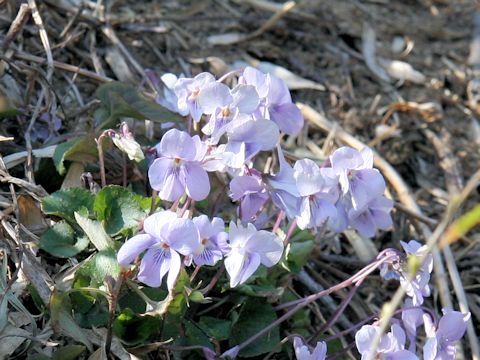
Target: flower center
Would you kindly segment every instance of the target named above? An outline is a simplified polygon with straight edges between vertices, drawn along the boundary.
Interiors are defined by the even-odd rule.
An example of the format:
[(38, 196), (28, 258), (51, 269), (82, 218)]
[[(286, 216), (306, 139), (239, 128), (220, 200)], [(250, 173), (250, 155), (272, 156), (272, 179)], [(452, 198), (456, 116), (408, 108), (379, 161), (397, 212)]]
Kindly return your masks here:
[(197, 98), (200, 91), (197, 87), (196, 89), (194, 89), (191, 93), (189, 97), (190, 100), (195, 100)]
[(203, 245), (207, 245), (208, 243), (208, 239), (205, 238), (201, 240), (201, 244)]
[(230, 116), (231, 112), (229, 108), (228, 107), (224, 107), (221, 112), (221, 116), (225, 118)]

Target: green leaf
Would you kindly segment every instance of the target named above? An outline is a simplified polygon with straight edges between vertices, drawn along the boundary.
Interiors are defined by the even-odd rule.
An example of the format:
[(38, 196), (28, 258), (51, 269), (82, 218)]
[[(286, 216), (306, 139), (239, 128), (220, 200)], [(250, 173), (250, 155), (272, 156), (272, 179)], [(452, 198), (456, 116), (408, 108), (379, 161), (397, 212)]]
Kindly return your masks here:
[(270, 284), (255, 285), (253, 284), (242, 284), (236, 288), (237, 291), (246, 295), (250, 296), (268, 298), (272, 297), (274, 298), (278, 298), (284, 293), (284, 288), (280, 287), (276, 287)]
[(315, 245), (313, 240), (307, 240), (303, 241), (291, 242), (286, 247), (284, 259), (281, 264), (286, 270), (296, 273), (298, 273), (307, 261), (309, 256)]
[(66, 171), (64, 163), (65, 160), (83, 162), (93, 162), (97, 161), (98, 156), (96, 143), (93, 135), (89, 135), (87, 136), (70, 140), (57, 146), (53, 156), (53, 160), (56, 168), (60, 175), (64, 175)]
[(99, 251), (104, 250), (113, 246), (113, 242), (111, 238), (107, 235), (102, 225), (97, 221), (91, 220), (81, 215), (77, 211), (74, 214), (76, 220), (78, 224), (86, 234), (90, 240), (93, 244)]
[(66, 258), (74, 256), (85, 249), (88, 246), (89, 242), (88, 238), (84, 236), (77, 238), (74, 231), (70, 225), (64, 221), (56, 223), (53, 227), (50, 227), (41, 237), (39, 243), (39, 247), (54, 256), (59, 257)]
[(79, 211), (83, 208), (87, 209), (89, 213), (93, 213), (93, 207), (95, 196), (88, 190), (80, 188), (69, 188), (67, 189), (59, 190), (46, 197), (42, 201), (42, 209), (45, 214), (59, 216), (71, 222), (75, 222), (74, 212)]
[(54, 290), (50, 298), (50, 311), (52, 327), (56, 332), (60, 332), (82, 343), (91, 351), (94, 351), (91, 343), (83, 331), (74, 320), (71, 314), (71, 305), (68, 297)]
[(141, 120), (150, 120), (160, 122), (180, 121), (182, 117), (173, 113), (161, 106), (151, 99), (145, 97), (134, 87), (118, 82), (110, 82), (98, 87), (96, 94), (102, 104), (101, 108), (96, 113), (102, 123), (100, 128), (104, 128), (113, 126), (117, 120), (123, 117), (129, 117)]
[(74, 360), (78, 358), (85, 350), (85, 346), (81, 345), (67, 345), (58, 349), (52, 356), (52, 360)]
[(451, 244), (455, 242), (464, 235), (468, 232), (474, 227), (480, 223), (480, 204), (477, 204), (475, 207), (464, 214), (448, 227), (446, 232), (440, 243), (441, 248), (447, 244)]
[(151, 199), (133, 193), (126, 188), (115, 185), (109, 185), (100, 190), (95, 199), (94, 208), (98, 220), (102, 222), (108, 234), (113, 235), (134, 227), (138, 227), (139, 221), (145, 218), (149, 211), (151, 206)]
[(118, 315), (113, 324), (113, 330), (115, 334), (130, 346), (139, 344), (153, 338), (159, 333), (161, 322), (160, 318), (148, 315), (144, 316), (137, 316), (131, 309), (125, 309)]
[(200, 318), (198, 325), (210, 336), (215, 338), (215, 339), (220, 341), (229, 339), (231, 331), (232, 326), (232, 322), (229, 320), (225, 320), (207, 316), (204, 316)]
[[(237, 322), (233, 325), (230, 338), (230, 346), (235, 346), (246, 340), (276, 320), (277, 316), (272, 306), (263, 299), (253, 298), (249, 298), (242, 307)], [(268, 333), (240, 351), (239, 356), (251, 357), (266, 353), (270, 351), (280, 342), (279, 330), (277, 326)]]
[(120, 272), (120, 267), (118, 263), (115, 250), (111, 248), (107, 248), (109, 249), (102, 250), (97, 253), (78, 271), (79, 275), (86, 276), (90, 277), (91, 286), (98, 286), (102, 285), (106, 276), (110, 276), (116, 279)]

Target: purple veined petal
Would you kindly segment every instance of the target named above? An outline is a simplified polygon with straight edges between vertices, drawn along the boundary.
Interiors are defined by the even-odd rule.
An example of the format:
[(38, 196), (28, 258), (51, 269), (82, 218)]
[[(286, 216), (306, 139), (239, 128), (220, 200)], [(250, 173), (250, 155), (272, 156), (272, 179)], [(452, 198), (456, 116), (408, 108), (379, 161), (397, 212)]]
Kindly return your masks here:
[(299, 209), (299, 213), (296, 218), (298, 227), (302, 230), (313, 227), (312, 216), (310, 204), (310, 199), (309, 201), (308, 197), (303, 197), (301, 201)]
[(132, 263), (138, 255), (158, 242), (157, 240), (148, 234), (138, 234), (125, 242), (119, 250), (117, 256), (117, 260), (121, 266), (126, 266)]
[(330, 156), (330, 160), (333, 170), (338, 174), (347, 170), (353, 170), (362, 168), (363, 163), (363, 159), (360, 153), (356, 150), (352, 148), (348, 147), (342, 147), (334, 151), (335, 152)]
[(282, 103), (284, 104), (275, 105), (268, 108), (269, 116), (270, 120), (276, 123), (280, 130), (286, 134), (294, 136), (299, 134), (304, 125), (304, 118), (302, 113), (298, 107), (293, 103)]
[(303, 196), (307, 196), (312, 195), (319, 192), (321, 189), (324, 181), (318, 165), (310, 159), (304, 159), (296, 162), (294, 166), (294, 177), (296, 181), (296, 185), (300, 195)]
[(376, 228), (375, 223), (372, 216), (368, 210), (359, 210), (351, 209), (348, 214), (349, 220), (350, 225), (359, 232), (362, 236), (369, 237), (373, 237), (376, 232)]
[(223, 258), (223, 254), (221, 250), (212, 248), (205, 247), (203, 250), (200, 254), (194, 256), (194, 260), (197, 265), (200, 266), (206, 265), (211, 266), (215, 265), (215, 264)]
[(278, 236), (270, 232), (263, 230), (261, 230), (249, 238), (245, 245), (246, 250), (251, 253), (257, 253), (260, 257), (260, 262), (267, 267), (271, 267), (279, 262), (283, 253), (284, 248), (283, 243)]
[(364, 147), (360, 152), (361, 156), (363, 160), (363, 166), (365, 169), (369, 169), (373, 168), (373, 157), (374, 157), (372, 149), (371, 149), (368, 147)]
[(202, 110), (205, 114), (214, 114), (218, 108), (223, 108), (233, 103), (233, 98), (228, 87), (221, 83), (215, 82), (208, 84), (202, 88), (198, 96), (198, 101), (200, 106)]
[(387, 354), (386, 355), (385, 359), (388, 360), (418, 360), (418, 357), (413, 353), (407, 350), (400, 350), (395, 352)]
[(214, 233), (211, 223), (207, 215), (202, 214), (202, 215), (192, 218), (192, 220), (197, 228), (200, 236), (200, 238), (207, 238), (211, 237)]
[(216, 82), (215, 78), (211, 73), (207, 72), (204, 72), (200, 73), (194, 77), (194, 84), (196, 88), (201, 89), (207, 85), (208, 84)]
[(370, 349), (370, 346), (374, 338), (379, 330), (378, 326), (369, 325), (365, 325), (355, 334), (355, 341), (357, 349), (363, 358), (364, 354), (368, 353)]
[(243, 222), (247, 222), (251, 220), (258, 212), (268, 199), (268, 194), (264, 193), (260, 193), (256, 194), (247, 194), (242, 200), (240, 206), (241, 219)]
[(176, 129), (171, 129), (164, 134), (161, 140), (160, 145), (160, 154), (162, 157), (177, 158), (185, 160), (194, 160), (196, 153), (195, 143), (189, 134), (183, 131), (180, 131)]
[(440, 320), (439, 323), (436, 336), (439, 338), (445, 339), (445, 341), (450, 343), (455, 342), (461, 339), (465, 332), (467, 327), (467, 323), (470, 317), (470, 313), (466, 315), (460, 312), (456, 311), (448, 310), (444, 310), (445, 313)]
[(283, 190), (295, 196), (299, 197), (300, 195), (297, 188), (296, 183), (294, 176), (294, 169), (286, 161), (281, 147), (277, 144), (277, 149), (279, 161), (279, 172), (275, 175), (267, 178), (270, 184), (273, 188), (279, 190)]
[(393, 222), (390, 213), (382, 212), (384, 211), (370, 210), (374, 222), (377, 228), (383, 230), (387, 230), (391, 228), (393, 226)]
[[(386, 186), (385, 181), (383, 177), (379, 171), (375, 169), (362, 169), (364, 170), (359, 170), (354, 173), (354, 176), (350, 183), (358, 184), (358, 187), (361, 187), (366, 194), (371, 198), (382, 196), (385, 190)], [(362, 207), (361, 203), (359, 206)]]
[(422, 244), (415, 240), (412, 240), (407, 243), (403, 241), (400, 241), (400, 243), (406, 253), (410, 255), (411, 254), (416, 254), (417, 252), (420, 253), (420, 251), (424, 246), (426, 250), (426, 246)]
[(250, 176), (237, 176), (232, 179), (230, 183), (230, 196), (233, 201), (237, 201), (241, 199), (244, 195), (260, 192), (264, 189), (263, 188), (260, 182), (256, 177)]
[(189, 111), (191, 115), (194, 122), (198, 123), (200, 120), (203, 114), (203, 111), (199, 104), (198, 100), (194, 101), (189, 101), (187, 104), (188, 111)]
[(406, 331), (406, 334), (409, 340), (409, 346), (408, 350), (414, 352), (415, 352), (416, 348), (416, 335), (418, 327), (423, 324), (423, 317), (424, 311), (420, 308), (411, 308), (413, 304), (411, 299), (405, 299), (405, 307), (409, 308), (411, 309), (404, 309), (402, 312), (402, 324)]
[(335, 205), (336, 211), (336, 216), (334, 217), (330, 217), (328, 221), (328, 227), (332, 230), (338, 233), (339, 233), (345, 230), (348, 226), (348, 216), (346, 211), (341, 201), (337, 201)]
[(310, 359), (313, 360), (323, 360), (326, 358), (327, 350), (327, 346), (325, 342), (317, 342), (317, 343)]
[(242, 76), (239, 80), (239, 83), (251, 85), (255, 86), (257, 90), (259, 97), (263, 98), (267, 97), (269, 90), (269, 85), (267, 81), (267, 75), (260, 71), (252, 67), (249, 66), (244, 69)]
[(231, 248), (229, 243), (228, 242), (229, 236), (226, 232), (222, 231), (210, 239), (216, 246), (221, 252), (224, 255), (231, 251)]
[(194, 253), (198, 246), (200, 240), (199, 235), (197, 228), (192, 220), (180, 218), (169, 221), (168, 228), (164, 231), (167, 233), (163, 236), (166, 238), (165, 242), (174, 250), (183, 255), (189, 255)]
[(210, 191), (210, 184), (208, 175), (206, 171), (199, 165), (192, 162), (187, 162), (184, 166), (186, 192), (193, 200), (198, 201), (205, 199), (208, 195)]
[(322, 198), (318, 194), (313, 196), (309, 199), (313, 223), (316, 227), (321, 226), (329, 219), (337, 219), (337, 210), (334, 204), (327, 200)]
[(167, 287), (169, 291), (174, 289), (177, 278), (180, 272), (181, 266), (181, 261), (180, 256), (176, 251), (172, 250), (170, 250), (170, 265), (168, 274), (167, 279)]
[(165, 229), (168, 224), (172, 221), (178, 218), (177, 214), (171, 211), (167, 210), (165, 211), (158, 212), (149, 216), (144, 220), (143, 227), (144, 231), (159, 241), (164, 241), (165, 237)]
[(240, 252), (232, 250), (227, 256), (224, 261), (225, 266), (226, 270), (229, 275), (230, 279), (230, 287), (233, 288), (239, 284), (241, 279), (241, 273), (245, 259), (245, 254), (241, 254)]
[(246, 163), (245, 152), (246, 144), (243, 142), (229, 142), (225, 148), (225, 150), (222, 156), (225, 166), (235, 169), (239, 169)]
[(239, 284), (243, 284), (244, 283), (253, 275), (260, 265), (261, 261), (261, 258), (259, 254), (253, 253), (247, 253), (244, 258), (244, 260), (241, 273), (241, 277), (239, 283)]
[(279, 131), (277, 126), (273, 122), (263, 119), (256, 120), (244, 114), (239, 114), (237, 118), (227, 127), (227, 135), (230, 142), (237, 142), (254, 143), (258, 144), (261, 150), (265, 151), (273, 149), (277, 144), (279, 140)]
[(170, 172), (166, 176), (164, 182), (160, 185), (155, 184), (155, 186), (151, 183), (152, 188), (158, 191), (158, 195), (162, 200), (171, 201), (175, 201), (181, 197), (185, 192), (185, 178), (183, 172), (181, 171), (181, 167), (174, 166), (170, 168)]
[(233, 106), (238, 108), (241, 113), (251, 114), (257, 109), (260, 100), (257, 92), (255, 87), (251, 85), (245, 85), (239, 84), (232, 89), (231, 94), (233, 98)]
[(392, 336), (395, 340), (394, 349), (397, 350), (403, 349), (406, 341), (406, 336), (404, 331), (401, 327), (401, 326), (397, 324), (393, 324), (391, 327), (391, 332)]
[(166, 158), (159, 158), (154, 160), (148, 171), (148, 175), (151, 187), (157, 190), (161, 189), (164, 185), (165, 180), (168, 174), (171, 173), (174, 163), (172, 159)]
[(271, 74), (267, 74), (267, 80), (269, 84), (269, 90), (267, 98), (267, 102), (268, 106), (275, 105), (273, 104), (278, 104), (291, 103), (291, 97), (290, 92), (286, 83), (281, 79)]
[(282, 190), (274, 190), (269, 192), (274, 205), (285, 212), (287, 216), (290, 220), (298, 216), (300, 212), (300, 208), (301, 198), (294, 196), (290, 193), (286, 191)]
[(369, 207), (371, 209), (376, 210), (380, 210), (384, 212), (388, 212), (392, 210), (393, 208), (393, 204), (394, 204), (392, 200), (387, 198), (383, 196), (381, 196), (377, 198), (370, 202)]
[(195, 156), (192, 160), (197, 161), (199, 162), (203, 161), (208, 150), (208, 145), (201, 141), (200, 136), (196, 135), (192, 137), (193, 143), (194, 141), (195, 152)]
[(223, 219), (218, 217), (213, 217), (211, 223), (212, 235), (220, 233), (225, 231), (225, 224)]
[(437, 338), (435, 337), (430, 337), (426, 342), (423, 348), (423, 359), (426, 360), (435, 360), (437, 357)]
[(161, 286), (162, 280), (165, 275), (170, 269), (170, 262), (171, 256), (170, 251), (165, 251), (160, 248), (153, 248), (148, 250), (142, 260), (140, 265), (140, 269), (137, 277), (138, 280), (151, 287), (157, 287)]
[(311, 356), (310, 352), (308, 348), (299, 337), (294, 337), (293, 346), (294, 346), (295, 356), (297, 360), (310, 360)]

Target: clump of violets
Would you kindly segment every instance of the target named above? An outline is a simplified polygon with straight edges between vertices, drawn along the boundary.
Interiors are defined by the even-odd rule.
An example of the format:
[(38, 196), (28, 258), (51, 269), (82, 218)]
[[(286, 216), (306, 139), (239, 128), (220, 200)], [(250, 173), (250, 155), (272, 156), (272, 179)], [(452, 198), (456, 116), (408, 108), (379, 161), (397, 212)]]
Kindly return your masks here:
[[(187, 118), (184, 130), (172, 129), (164, 134), (155, 149), (156, 156), (148, 170), (149, 183), (162, 201), (174, 202), (169, 210), (160, 210), (144, 219), (142, 231), (125, 242), (118, 252), (118, 262), (123, 266), (137, 265), (137, 279), (148, 286), (160, 287), (165, 277), (167, 288), (172, 292), (181, 269), (195, 266), (195, 274), (205, 267), (216, 267), (219, 280), (225, 269), (231, 289), (252, 280), (252, 275), (262, 266), (270, 268), (287, 259), (292, 246), (285, 247), (295, 229), (339, 233), (350, 227), (365, 237), (374, 237), (378, 230), (391, 230), (393, 201), (385, 196), (386, 184), (382, 175), (374, 166), (374, 153), (369, 147), (359, 150), (348, 147), (337, 148), (322, 164), (309, 159), (288, 160), (280, 146), (281, 134), (299, 135), (304, 122), (301, 110), (293, 103), (286, 82), (274, 76), (248, 67), (240, 72), (233, 72), (218, 81), (211, 73), (201, 73), (191, 79), (165, 73), (159, 80), (153, 72), (145, 72), (157, 93), (156, 102)], [(424, 360), (447, 360), (455, 358), (455, 345), (465, 332), (470, 315), (446, 309), (440, 320), (423, 304), (431, 292), (429, 284), (433, 261), (426, 246), (412, 240), (400, 243), (405, 253), (395, 249), (385, 249), (364, 268), (352, 277), (350, 285), (358, 286), (365, 277), (378, 268), (383, 278), (398, 281), (408, 295), (402, 308), (391, 321), (389, 332), (380, 336), (378, 322), (356, 327), (355, 344), (361, 358), (418, 360), (418, 329), (424, 325), (426, 341), (422, 348)], [(216, 208), (211, 217), (197, 213), (194, 202), (206, 199), (212, 201), (209, 172), (214, 172), (231, 198), (223, 209)], [(296, 358), (300, 360), (324, 360), (327, 355), (327, 343), (322, 341), (310, 345), (297, 335), (293, 335), (293, 345)], [(124, 128), (123, 137), (116, 140), (132, 158), (140, 159), (141, 148), (133, 144), (133, 136)], [(406, 266), (409, 256), (424, 259), (411, 280)], [(262, 151), (279, 160), (268, 170), (260, 171)], [(309, 304), (308, 296), (276, 309), (291, 308), (285, 314)], [(225, 351), (220, 358), (235, 358), (246, 345), (239, 344)], [(210, 359), (218, 358), (221, 354), (202, 346), (203, 354)], [(231, 88), (222, 81), (236, 74)], [(218, 194), (217, 183), (211, 175), (213, 193)], [(379, 347), (372, 349), (372, 343), (377, 335), (380, 339)], [(283, 231), (284, 222), (288, 222), (288, 230)]]

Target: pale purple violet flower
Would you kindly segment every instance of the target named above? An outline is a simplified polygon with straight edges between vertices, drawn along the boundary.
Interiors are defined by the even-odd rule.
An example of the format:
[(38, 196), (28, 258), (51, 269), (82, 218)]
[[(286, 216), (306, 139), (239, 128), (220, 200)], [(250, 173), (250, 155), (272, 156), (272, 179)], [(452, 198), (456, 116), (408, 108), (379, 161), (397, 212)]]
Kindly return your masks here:
[(180, 115), (185, 116), (189, 113), (187, 108), (182, 109), (182, 110), (178, 108), (178, 100), (177, 96), (174, 91), (174, 88), (179, 78), (175, 74), (169, 73), (165, 73), (159, 78), (156, 72), (150, 69), (145, 69), (144, 72), (146, 77), (155, 91), (156, 95), (155, 101), (160, 105), (164, 107), (173, 112), (179, 113)]
[(168, 272), (167, 285), (169, 289), (173, 288), (181, 267), (181, 263), (180, 254), (187, 256), (193, 253), (197, 247), (199, 242), (199, 236), (197, 228), (192, 220), (178, 218), (176, 213), (169, 211), (163, 211), (147, 217), (144, 221), (143, 226), (145, 233), (137, 235), (126, 241), (119, 251), (117, 257), (118, 262), (123, 266), (131, 264), (142, 252), (147, 251), (140, 262), (140, 270), (137, 276), (138, 280), (152, 287), (160, 287), (163, 278)]
[[(409, 274), (401, 272), (400, 283), (406, 290), (406, 294), (412, 298), (412, 302), (414, 306), (419, 306), (423, 303), (424, 297), (429, 297), (431, 292), (429, 285), (430, 277), (433, 267), (433, 257), (430, 253), (418, 270), (415, 276), (411, 282), (408, 281)], [(427, 247), (414, 240), (412, 240), (407, 243), (402, 241), (400, 242), (407, 255), (421, 257), (427, 251)]]
[[(471, 313), (466, 314), (448, 309), (443, 309), (444, 314), (440, 320), (436, 330), (430, 320), (425, 325), (428, 339), (424, 346), (423, 351), (424, 360), (454, 360), (456, 351), (455, 344), (464, 336)], [(430, 319), (427, 316), (425, 320)]]
[(383, 195), (386, 185), (383, 177), (379, 171), (373, 168), (373, 154), (372, 150), (366, 147), (360, 152), (352, 148), (346, 147), (341, 147), (334, 152), (330, 157), (330, 162), (334, 173), (338, 176), (340, 185), (343, 195), (349, 197), (353, 208), (357, 210), (364, 208), (372, 199)]
[(226, 166), (236, 169), (240, 168), (248, 161), (261, 151), (267, 151), (273, 149), (279, 141), (279, 131), (277, 126), (270, 121), (263, 119), (256, 120), (244, 114), (240, 114), (236, 119), (226, 127), (228, 141), (225, 147), (223, 158)]
[(192, 256), (195, 264), (200, 266), (204, 265), (208, 265), (212, 266), (222, 259), (224, 254), (226, 254), (230, 249), (228, 243), (228, 235), (225, 231), (224, 221), (221, 218), (215, 217), (210, 221), (207, 215), (201, 215), (192, 219), (198, 230), (200, 241)]
[(193, 78), (181, 78), (175, 83), (174, 90), (178, 100), (178, 109), (182, 112), (189, 113), (195, 122), (199, 122), (203, 112), (199, 104), (199, 96), (204, 87), (211, 83), (215, 83), (215, 79), (213, 75), (204, 71)]
[(279, 163), (279, 170), (277, 174), (265, 177), (265, 181), (273, 203), (279, 208), (284, 211), (288, 218), (291, 220), (298, 216), (300, 207), (301, 199), (300, 193), (298, 191), (293, 169), (286, 161), (281, 147), (277, 144), (277, 148)]
[(205, 199), (208, 195), (210, 191), (210, 184), (207, 172), (202, 168), (201, 163), (205, 155), (207, 148), (197, 135), (192, 137), (187, 133), (175, 129), (171, 129), (163, 136), (159, 145), (157, 145), (157, 151), (160, 157), (153, 162), (149, 169), (148, 174), (152, 188), (159, 191), (159, 197), (164, 200), (170, 201), (174, 201), (178, 199), (186, 192), (188, 196), (197, 201)]
[(402, 312), (402, 323), (409, 341), (409, 345), (408, 350), (415, 353), (416, 349), (416, 336), (418, 327), (424, 323), (423, 319), (424, 311), (419, 307), (413, 307), (413, 302), (411, 298), (406, 298), (404, 308)]
[(316, 228), (325, 224), (328, 219), (336, 217), (338, 213), (335, 204), (339, 196), (337, 179), (331, 168), (320, 168), (311, 159), (304, 159), (296, 162), (294, 169), (294, 176), (299, 193), (302, 198), (299, 213), (297, 217), (297, 224), (300, 229), (309, 229)]
[(297, 360), (325, 360), (327, 351), (327, 346), (325, 342), (317, 342), (317, 343), (312, 353), (310, 353), (308, 346), (304, 344), (302, 340), (298, 337), (294, 337), (293, 343), (295, 354)]
[(388, 230), (393, 224), (390, 213), (393, 207), (393, 201), (381, 195), (373, 198), (362, 207), (357, 209), (351, 208), (348, 213), (349, 224), (361, 234), (366, 237), (373, 237), (375, 234), (377, 229)]
[(299, 133), (303, 126), (304, 122), (303, 116), (299, 108), (292, 102), (289, 89), (283, 80), (270, 74), (265, 74), (254, 68), (250, 67), (246, 67), (242, 75), (239, 79), (239, 83), (244, 84), (253, 85), (257, 90), (260, 99), (260, 103), (258, 109), (254, 115), (257, 118), (265, 118), (271, 120), (276, 123), (282, 132), (291, 135), (295, 135)]
[[(404, 349), (406, 337), (405, 338), (405, 333), (401, 327), (397, 324), (393, 324), (389, 333), (382, 335), (380, 342), (375, 352), (375, 358), (387, 360), (418, 360), (418, 357), (413, 353)], [(361, 359), (366, 359), (369, 357), (373, 340), (380, 330), (380, 326), (370, 325), (365, 325), (355, 334), (355, 342), (358, 350), (361, 355)]]
[(211, 117), (207, 124), (202, 128), (202, 132), (217, 139), (222, 135), (225, 128), (228, 124), (236, 118), (238, 114), (250, 114), (254, 112), (258, 106), (259, 102), (259, 98), (254, 86), (248, 85), (238, 85), (231, 90), (224, 84), (215, 82), (209, 84), (203, 88), (199, 95), (199, 104), (204, 114), (211, 115)]
[(250, 221), (265, 204), (269, 198), (269, 196), (267, 192), (260, 176), (254, 173), (256, 172), (252, 168), (252, 173), (249, 177), (248, 175), (234, 177), (230, 183), (230, 197), (235, 202), (240, 201), (239, 211), (241, 220), (244, 222)]
[(230, 287), (234, 287), (247, 281), (248, 279), (258, 268), (262, 264), (267, 267), (271, 267), (280, 261), (283, 251), (283, 242), (273, 233), (263, 230), (258, 231), (253, 224), (249, 223), (246, 227), (231, 222), (229, 232), (229, 240), (231, 248), (224, 261), (226, 270), (230, 278)]

